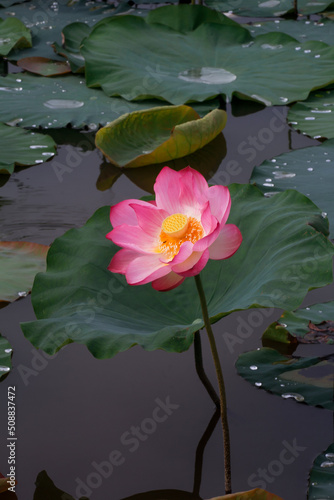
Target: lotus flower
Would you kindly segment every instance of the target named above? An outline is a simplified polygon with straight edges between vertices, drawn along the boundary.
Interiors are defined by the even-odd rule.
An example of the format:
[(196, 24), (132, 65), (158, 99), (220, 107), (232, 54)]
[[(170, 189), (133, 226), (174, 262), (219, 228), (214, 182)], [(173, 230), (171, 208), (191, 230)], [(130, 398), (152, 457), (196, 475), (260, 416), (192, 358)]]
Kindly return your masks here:
[(226, 223), (230, 210), (231, 200), (228, 188), (220, 185), (209, 187), (204, 177), (194, 169), (187, 167), (178, 172), (165, 166), (158, 175), (154, 188), (156, 198), (154, 202), (148, 202), (132, 199), (123, 201), (111, 207), (110, 218), (113, 229), (106, 237), (123, 248), (115, 254), (108, 268), (111, 272), (124, 274), (129, 285), (141, 285), (151, 282), (154, 289), (161, 291), (171, 290), (181, 284), (186, 277), (195, 276), (205, 267), (209, 258), (215, 260), (227, 259), (235, 253), (241, 244), (242, 236), (237, 226)]

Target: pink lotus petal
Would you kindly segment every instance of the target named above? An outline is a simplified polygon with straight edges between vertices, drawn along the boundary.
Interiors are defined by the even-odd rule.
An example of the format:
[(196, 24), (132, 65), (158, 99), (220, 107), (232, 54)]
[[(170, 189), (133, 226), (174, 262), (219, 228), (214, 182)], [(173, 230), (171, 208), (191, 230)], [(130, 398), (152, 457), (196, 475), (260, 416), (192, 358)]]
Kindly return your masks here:
[(175, 264), (174, 261), (171, 264), (171, 270), (177, 273), (181, 273), (193, 268), (196, 263), (198, 262), (201, 257), (203, 253), (201, 252), (192, 252), (186, 259), (181, 262)]
[(164, 210), (159, 209), (152, 205), (148, 204), (144, 205), (134, 203), (130, 205), (133, 209), (137, 217), (138, 223), (142, 230), (153, 238), (157, 238), (161, 232), (162, 224), (165, 218), (168, 217), (168, 213)]
[(125, 274), (126, 270), (129, 265), (134, 259), (138, 257), (138, 253), (132, 250), (126, 249), (121, 249), (115, 254), (110, 263), (108, 267), (108, 270), (115, 273)]
[(209, 188), (208, 193), (208, 198), (210, 202), (211, 213), (215, 216), (222, 226), (227, 220), (230, 212), (231, 200), (230, 193), (227, 187), (218, 185)]
[(179, 213), (179, 198), (180, 194), (179, 173), (170, 168), (166, 166), (160, 172), (157, 177), (156, 181), (154, 185), (154, 189), (156, 196), (156, 203), (157, 207), (166, 211), (170, 215), (177, 213)]
[(184, 262), (193, 252), (193, 248), (194, 244), (189, 241), (185, 241), (181, 246), (179, 251), (175, 256), (170, 262), (171, 266), (173, 263), (173, 265)]
[(162, 291), (168, 291), (173, 289), (180, 285), (184, 280), (185, 278), (173, 272), (170, 272), (170, 273), (163, 277), (155, 280), (152, 282), (152, 286), (155, 290)]
[(159, 258), (159, 254), (151, 254), (149, 255), (142, 255), (133, 260), (129, 265), (126, 271), (126, 278), (128, 283), (132, 285), (146, 284), (146, 283), (164, 276), (170, 272), (170, 267), (166, 264), (161, 262)]
[(210, 204), (211, 203), (207, 202), (204, 211), (202, 212), (201, 219), (201, 223), (204, 230), (205, 235), (211, 234), (211, 233), (217, 226), (217, 219), (212, 215), (211, 210)]
[(182, 271), (177, 271), (181, 276), (186, 277), (190, 277), (199, 274), (206, 265), (209, 259), (209, 249), (206, 249), (203, 253), (199, 252), (194, 252), (193, 256), (195, 253), (197, 258), (198, 255), (199, 257), (197, 261), (198, 262), (194, 262), (192, 268), (191, 266), (188, 270)]
[(152, 253), (157, 246), (157, 238), (153, 238), (146, 233), (138, 226), (128, 226), (127, 224), (123, 224), (116, 227), (109, 233), (107, 234), (107, 238), (113, 241), (116, 245), (133, 250), (140, 253)]
[(220, 230), (220, 225), (215, 218), (215, 224), (211, 233), (199, 240), (194, 244), (194, 251), (197, 251), (202, 252), (208, 248), (218, 237), (221, 229)]
[(210, 259), (217, 260), (225, 259), (230, 257), (237, 251), (241, 244), (242, 240), (242, 236), (240, 231), (238, 227), (232, 224), (226, 224), (222, 229), (218, 237), (214, 243), (210, 247)]
[(148, 206), (146, 205), (152, 206), (147, 202), (135, 199), (129, 199), (121, 202), (111, 207), (110, 214), (110, 220), (113, 227), (114, 228), (120, 225), (126, 224), (134, 226), (138, 224), (136, 215), (131, 205), (135, 203), (137, 205)]

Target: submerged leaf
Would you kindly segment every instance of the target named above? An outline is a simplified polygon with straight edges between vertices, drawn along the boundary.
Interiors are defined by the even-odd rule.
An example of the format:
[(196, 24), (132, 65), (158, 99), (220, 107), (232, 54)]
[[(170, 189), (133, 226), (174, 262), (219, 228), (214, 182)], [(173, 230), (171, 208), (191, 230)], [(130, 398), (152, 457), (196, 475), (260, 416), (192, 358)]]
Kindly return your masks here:
[[(127, 285), (123, 276), (108, 272), (107, 267), (112, 257), (119, 248), (104, 237), (110, 231), (109, 206), (98, 210), (83, 228), (70, 230), (52, 244), (48, 256), (47, 272), (37, 276), (34, 283), (32, 301), (38, 320), (22, 324), (25, 336), (36, 346), (51, 354), (70, 342), (84, 343), (96, 358), (108, 358), (137, 344), (148, 350), (161, 348), (168, 351), (181, 352), (189, 348), (193, 340), (193, 334), (203, 326), (201, 310), (193, 280), (189, 279), (176, 289), (166, 293), (156, 292), (150, 285), (136, 286)], [(212, 323), (233, 311), (255, 307), (278, 307), (286, 309), (298, 307), (309, 289), (322, 286), (332, 280), (332, 259), (334, 247), (324, 236), (307, 223), (312, 219), (315, 227), (317, 218), (321, 219), (318, 209), (304, 196), (294, 191), (285, 192), (270, 199), (263, 197), (257, 188), (249, 185), (231, 185), (232, 207), (228, 222), (238, 225), (243, 236), (243, 242), (237, 253), (227, 261), (209, 261), (202, 273)], [(305, 258), (316, 258), (317, 273), (304, 268)]]
[(334, 409), (333, 393), (334, 381), (334, 361), (333, 356), (301, 358), (281, 355), (278, 351), (270, 348), (262, 348), (257, 350), (245, 353), (240, 355), (236, 363), (236, 367), (239, 374), (253, 385), (261, 388), (280, 396), (285, 399), (292, 399), (298, 402), (304, 402), (310, 405), (323, 407), (332, 410)]
[(71, 68), (66, 62), (58, 61), (50, 59), (43, 57), (27, 57), (17, 61), (17, 65), (22, 68), (32, 73), (48, 77), (51, 76), (59, 75), (71, 72)]
[(189, 106), (165, 106), (124, 115), (100, 130), (96, 135), (96, 145), (113, 164), (119, 167), (134, 168), (168, 161), (188, 155), (203, 147), (215, 138), (225, 126), (227, 117), (226, 112), (222, 110), (214, 110), (201, 119), (197, 113)]
[(49, 247), (44, 245), (27, 242), (5, 242), (0, 242), (0, 272), (1, 276), (0, 289), (0, 308), (15, 300), (28, 294), (31, 289), (35, 275), (45, 269), (45, 260)]
[(325, 223), (327, 216), (330, 222), (331, 238), (334, 238), (334, 200), (332, 186), (334, 182), (334, 139), (331, 139), (318, 146), (314, 146), (285, 153), (270, 160), (264, 161), (259, 167), (255, 167), (251, 177), (250, 182), (255, 183), (268, 197), (287, 189), (296, 189), (308, 196), (323, 210), (322, 215)]
[(303, 343), (317, 343), (334, 344), (334, 302), (321, 303), (292, 312), (287, 311), (283, 313), (279, 320), (273, 323), (267, 328), (262, 337), (264, 341), (274, 341), (288, 343), (296, 342)]
[(45, 162), (55, 155), (56, 145), (52, 138), (49, 136), (26, 131), (16, 127), (10, 127), (0, 122), (0, 148), (1, 152), (0, 163), (0, 174), (9, 174), (13, 173), (15, 165), (20, 165), (27, 166)]

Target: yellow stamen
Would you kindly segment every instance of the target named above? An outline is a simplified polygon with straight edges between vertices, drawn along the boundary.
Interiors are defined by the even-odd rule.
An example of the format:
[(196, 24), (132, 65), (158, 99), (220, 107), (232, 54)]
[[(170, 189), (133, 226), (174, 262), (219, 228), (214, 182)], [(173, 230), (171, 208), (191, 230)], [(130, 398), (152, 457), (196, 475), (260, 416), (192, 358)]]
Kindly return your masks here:
[(159, 245), (156, 251), (160, 253), (164, 253), (167, 259), (171, 259), (178, 253), (183, 242), (188, 241), (194, 243), (204, 236), (204, 231), (201, 222), (193, 217), (187, 217), (186, 215), (177, 213), (170, 216), (165, 219), (162, 224), (162, 228), (159, 239), (160, 240)]
[(178, 213), (167, 217), (163, 222), (162, 227), (163, 232), (170, 237), (176, 238), (180, 238), (184, 236), (188, 228), (188, 217), (182, 214)]

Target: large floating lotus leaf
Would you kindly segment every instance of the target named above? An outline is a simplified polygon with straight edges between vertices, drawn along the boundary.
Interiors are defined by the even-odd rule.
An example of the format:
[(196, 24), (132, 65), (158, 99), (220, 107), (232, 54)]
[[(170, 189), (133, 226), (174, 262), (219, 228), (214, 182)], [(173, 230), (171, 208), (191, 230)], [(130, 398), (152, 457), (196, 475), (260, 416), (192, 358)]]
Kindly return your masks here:
[(21, 59), (17, 61), (17, 65), (22, 68), (32, 73), (48, 77), (51, 76), (59, 75), (72, 72), (68, 63), (64, 61), (58, 61), (42, 57), (27, 57)]
[(300, 358), (282, 355), (276, 350), (269, 348), (261, 348), (261, 349), (245, 353), (240, 355), (236, 363), (237, 370), (240, 375), (253, 385), (260, 387), (285, 399), (293, 399), (299, 402), (304, 402), (313, 406), (320, 406), (332, 410), (334, 409), (333, 393), (334, 381), (334, 360), (332, 355), (323, 358), (317, 357)]
[[(234, 0), (206, 0), (206, 4), (210, 7), (225, 12), (232, 11), (240, 16), (263, 17), (276, 17), (293, 12), (293, 0), (241, 0), (237, 2)], [(300, 14), (307, 15), (324, 11), (325, 9), (333, 4), (332, 0), (319, 0), (315, 1), (311, 0), (298, 0), (298, 11)]]
[(314, 305), (303, 309), (299, 309), (293, 312), (287, 311), (283, 313), (279, 320), (271, 324), (266, 330), (263, 335), (263, 340), (269, 340), (287, 343), (295, 342), (308, 343), (321, 343), (334, 344), (334, 302), (327, 302)]
[(111, 162), (117, 166), (130, 168), (165, 162), (188, 155), (203, 147), (210, 142), (219, 134), (226, 124), (227, 114), (222, 110), (214, 110), (202, 118), (189, 106), (183, 105), (179, 106), (165, 106), (124, 115), (100, 130), (96, 135), (96, 145)]
[(293, 128), (301, 131), (304, 133), (316, 138), (324, 137), (327, 138), (334, 138), (334, 89), (328, 90), (318, 90), (312, 93), (306, 101), (294, 104), (289, 111), (288, 119)]
[(333, 495), (334, 487), (334, 444), (331, 444), (326, 451), (317, 457), (314, 462), (310, 474), (309, 481), (308, 500), (331, 499)]
[(24, 2), (28, 0), (1, 0), (0, 3), (0, 7), (8, 8), (9, 7), (15, 4), (19, 4)]
[(52, 138), (49, 136), (26, 131), (17, 127), (13, 127), (0, 123), (0, 174), (12, 174), (16, 165), (27, 166), (46, 161), (55, 155), (56, 145)]
[(283, 154), (271, 160), (267, 160), (254, 169), (250, 182), (254, 182), (267, 196), (291, 188), (296, 189), (301, 192), (310, 197), (315, 204), (322, 208), (324, 216), (328, 215), (330, 223), (331, 234), (331, 238), (334, 238), (334, 200), (332, 187), (334, 182), (334, 140), (331, 139), (318, 146), (302, 149)]
[(0, 18), (0, 56), (7, 56), (13, 48), (21, 49), (27, 47), (31, 47), (32, 43), (30, 31), (26, 27), (19, 19), (13, 18), (8, 18), (4, 20)]
[[(0, 380), (10, 372), (12, 365), (11, 363), (12, 351), (11, 345), (9, 344), (8, 340), (0, 335)], [(0, 485), (0, 493), (1, 491), (5, 491), (7, 490), (2, 490)]]
[(243, 492), (235, 493), (217, 497), (213, 498), (209, 500), (268, 500), (283, 500), (281, 497), (259, 488), (257, 488), (252, 490)]
[[(99, 124), (104, 125), (124, 114), (134, 111), (157, 107), (162, 105), (161, 101), (128, 102), (123, 99), (107, 97), (101, 89), (90, 89), (86, 87), (84, 80), (77, 76), (71, 75), (63, 77), (40, 77), (28, 74), (12, 74), (5, 77), (0, 77), (0, 121), (25, 127), (33, 127), (60, 128), (70, 124), (77, 129), (86, 126), (96, 130)], [(220, 105), (216, 99), (195, 107), (200, 114), (204, 114)]]
[(270, 32), (278, 32), (287, 34), (302, 42), (313, 40), (321, 41), (329, 45), (334, 45), (334, 21), (327, 19), (321, 19), (317, 21), (305, 20), (306, 19), (292, 20), (280, 20), (278, 19), (274, 21), (263, 22), (250, 25), (244, 25), (249, 29), (253, 36)]
[(45, 269), (45, 260), (49, 247), (44, 245), (27, 242), (5, 242), (0, 242), (0, 269), (1, 273), (0, 290), (0, 307), (4, 307), (9, 303), (19, 298), (27, 295), (31, 289), (35, 275)]
[(10, 54), (10, 60), (16, 60), (24, 57), (41, 56), (49, 58), (55, 58), (55, 54), (51, 45), (53, 41), (61, 44), (61, 33), (64, 26), (75, 21), (85, 22), (90, 26), (94, 25), (96, 22), (115, 13), (116, 9), (104, 3), (91, 1), (88, 4), (87, 0), (81, 0), (71, 3), (67, 0), (58, 0), (55, 2), (51, 1), (46, 2), (42, 1), (38, 2), (26, 2), (19, 5), (13, 5), (10, 10), (5, 10), (0, 12), (0, 17), (7, 17), (11, 19), (13, 15), (25, 23), (26, 27), (30, 29), (32, 36), (33, 47), (29, 49), (25, 49), (24, 52), (14, 50)]
[[(271, 33), (253, 38), (244, 28), (217, 23), (202, 23), (192, 31), (181, 33), (162, 24), (149, 24), (149, 20), (132, 16), (114, 17), (94, 28), (89, 36), (83, 41), (81, 52), (85, 59), (86, 82), (89, 87), (101, 86), (108, 96), (121, 96), (128, 100), (143, 99), (155, 97), (162, 98), (173, 104), (180, 104), (192, 101), (201, 101), (221, 94), (231, 99), (233, 94), (268, 104), (283, 104), (307, 98), (311, 90), (328, 84), (334, 80), (334, 48), (320, 42), (307, 42), (302, 45), (290, 36), (277, 33)], [(191, 10), (187, 13), (191, 20), (195, 15), (195, 11)], [(121, 38), (123, 51), (118, 49)], [(197, 24), (187, 19), (187, 25)]]
[[(108, 272), (107, 267), (112, 257), (119, 248), (104, 237), (110, 230), (109, 207), (103, 207), (80, 229), (72, 229), (56, 240), (51, 247), (48, 256), (47, 272), (36, 276), (32, 297), (33, 305), (38, 320), (23, 324), (22, 328), (28, 339), (37, 347), (53, 353), (67, 343), (75, 341), (86, 345), (96, 358), (108, 358), (137, 344), (148, 350), (162, 348), (168, 351), (181, 352), (189, 348), (193, 340), (193, 333), (204, 326), (199, 301), (193, 279), (187, 279), (182, 285), (167, 293), (156, 292), (150, 285), (136, 286), (127, 285), (123, 276)], [(202, 276), (210, 314), (213, 322), (235, 310), (259, 306), (297, 309), (309, 288), (322, 286), (332, 281), (332, 259), (334, 247), (318, 230), (324, 225), (318, 209), (306, 197), (295, 191), (289, 191), (268, 199), (263, 196), (258, 189), (251, 185), (230, 185), (232, 208), (229, 222), (239, 225), (243, 238), (243, 244), (233, 257), (225, 261), (210, 261), (202, 272)], [(304, 265), (305, 258), (316, 258), (318, 270), (308, 272)]]

